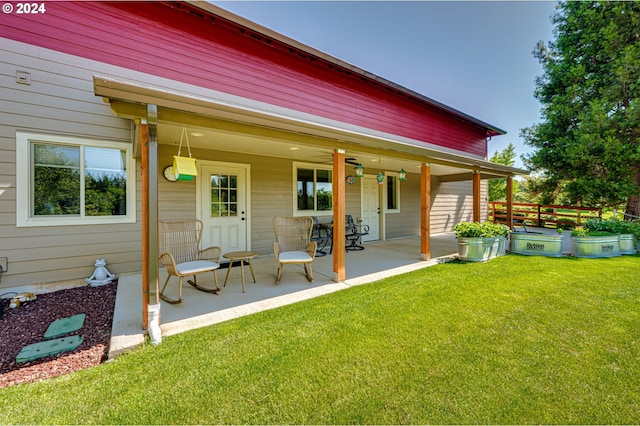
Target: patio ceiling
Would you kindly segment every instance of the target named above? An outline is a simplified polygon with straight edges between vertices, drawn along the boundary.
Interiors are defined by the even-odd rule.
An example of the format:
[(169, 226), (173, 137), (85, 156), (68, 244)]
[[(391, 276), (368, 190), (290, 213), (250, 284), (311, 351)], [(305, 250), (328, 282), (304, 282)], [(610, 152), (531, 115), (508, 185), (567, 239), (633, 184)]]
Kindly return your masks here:
[[(286, 158), (296, 161), (331, 165), (333, 149), (324, 147), (311, 145), (301, 142), (283, 140), (262, 135), (250, 134), (205, 127), (185, 125), (191, 148), (213, 149), (217, 151), (234, 152), (240, 152), (253, 155), (282, 158)], [(403, 168), (410, 173), (420, 173), (420, 162), (352, 149), (348, 149), (346, 153), (346, 158), (365, 166), (365, 172), (370, 173), (372, 169), (386, 171), (397, 171)], [(182, 124), (161, 121), (158, 126), (158, 143), (165, 145), (179, 145), (183, 127)], [(436, 176), (457, 175), (470, 172), (469, 170), (445, 165), (432, 164), (432, 174)]]

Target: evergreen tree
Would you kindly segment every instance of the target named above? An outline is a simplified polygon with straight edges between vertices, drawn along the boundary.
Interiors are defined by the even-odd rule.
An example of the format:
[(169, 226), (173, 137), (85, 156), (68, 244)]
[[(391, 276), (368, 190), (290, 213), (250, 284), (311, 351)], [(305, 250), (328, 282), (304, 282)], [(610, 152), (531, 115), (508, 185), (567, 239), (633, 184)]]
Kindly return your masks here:
[[(506, 181), (505, 177), (500, 179), (492, 179), (488, 181), (488, 193), (489, 201), (506, 201)], [(516, 154), (515, 148), (513, 144), (510, 143), (503, 151), (496, 151), (490, 159), (491, 162), (509, 166), (514, 166), (515, 162)], [(513, 182), (514, 186), (513, 191), (515, 194), (517, 191), (518, 182), (514, 180)]]
[(537, 150), (524, 158), (525, 164), (541, 178), (536, 181), (537, 190), (545, 194), (547, 199), (560, 191), (565, 197), (565, 202), (601, 207), (627, 204), (627, 213), (640, 216), (640, 2), (584, 2), (570, 1), (560, 3), (553, 18), (555, 40), (546, 44), (539, 42), (533, 53), (543, 66), (544, 74), (537, 79), (535, 96), (543, 105), (541, 122), (522, 131), (525, 142)]

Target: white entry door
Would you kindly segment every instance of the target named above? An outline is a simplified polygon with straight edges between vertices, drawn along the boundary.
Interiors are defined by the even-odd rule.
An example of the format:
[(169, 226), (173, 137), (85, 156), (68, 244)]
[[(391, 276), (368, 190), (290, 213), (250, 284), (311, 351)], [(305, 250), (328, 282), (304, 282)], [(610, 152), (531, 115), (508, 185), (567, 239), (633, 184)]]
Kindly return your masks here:
[(205, 163), (200, 165), (198, 178), (199, 214), (204, 226), (201, 247), (217, 246), (221, 247), (223, 252), (240, 251), (249, 250), (248, 234), (250, 214), (247, 210), (248, 178), (249, 170), (248, 166), (219, 163)]
[(376, 177), (374, 176), (365, 175), (362, 180), (362, 224), (369, 226), (369, 234), (362, 237), (362, 241), (372, 241), (380, 239), (380, 185), (378, 185)]

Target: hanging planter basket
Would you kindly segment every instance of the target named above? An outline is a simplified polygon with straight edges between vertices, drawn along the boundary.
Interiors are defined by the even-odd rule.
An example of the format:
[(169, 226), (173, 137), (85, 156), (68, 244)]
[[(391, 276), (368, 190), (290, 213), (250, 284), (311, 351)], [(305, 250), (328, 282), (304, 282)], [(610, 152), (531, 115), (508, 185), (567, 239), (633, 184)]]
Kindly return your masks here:
[[(192, 181), (196, 175), (197, 177), (196, 159), (191, 157), (191, 153), (186, 128), (183, 128), (178, 152), (178, 155), (174, 156), (173, 167), (173, 172), (176, 179), (182, 181)], [(189, 155), (189, 157), (182, 157), (180, 156), (183, 139), (186, 139), (186, 143)]]

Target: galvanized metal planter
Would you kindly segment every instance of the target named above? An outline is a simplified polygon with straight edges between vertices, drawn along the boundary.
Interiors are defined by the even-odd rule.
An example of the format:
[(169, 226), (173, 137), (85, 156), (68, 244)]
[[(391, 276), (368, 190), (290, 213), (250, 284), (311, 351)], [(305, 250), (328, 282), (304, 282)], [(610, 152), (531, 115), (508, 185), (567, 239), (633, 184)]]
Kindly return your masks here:
[(613, 257), (619, 256), (621, 255), (619, 235), (614, 235), (610, 236), (593, 236), (571, 237), (571, 255), (577, 257), (590, 258)]
[(536, 234), (512, 233), (510, 236), (510, 245), (509, 250), (511, 253), (515, 253), (523, 255), (539, 255), (553, 257), (562, 257), (563, 235), (546, 235)]
[(489, 238), (475, 237), (463, 238), (465, 237), (458, 237), (458, 258), (461, 260), (476, 262), (486, 261), (495, 257), (506, 255), (507, 239), (504, 237), (493, 237)]
[(634, 234), (619, 234), (620, 240), (620, 250), (621, 254), (636, 254), (636, 247), (634, 243)]

